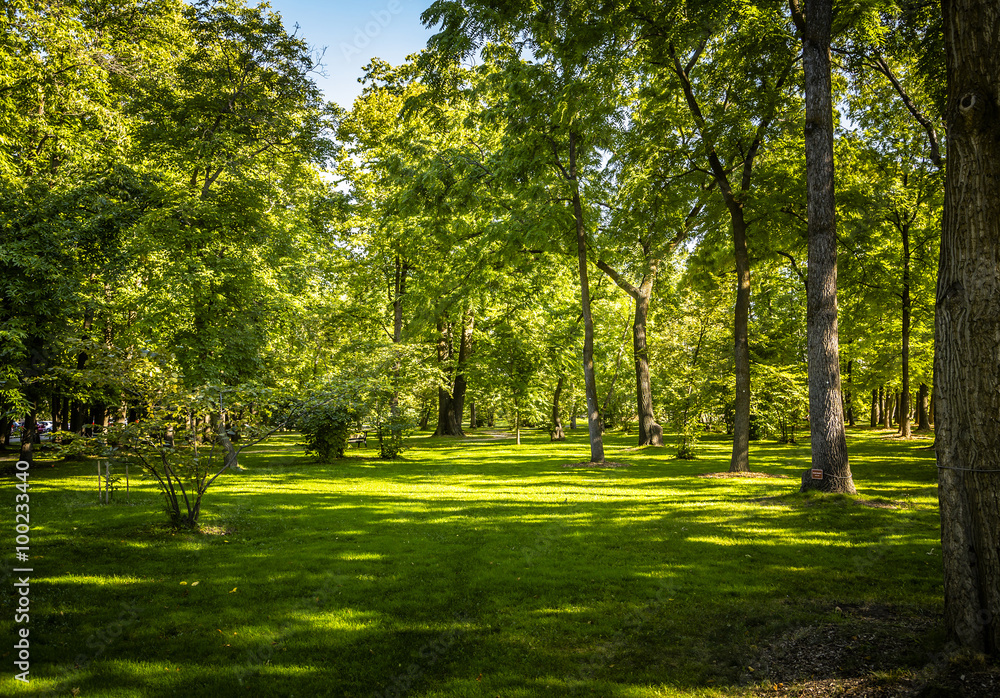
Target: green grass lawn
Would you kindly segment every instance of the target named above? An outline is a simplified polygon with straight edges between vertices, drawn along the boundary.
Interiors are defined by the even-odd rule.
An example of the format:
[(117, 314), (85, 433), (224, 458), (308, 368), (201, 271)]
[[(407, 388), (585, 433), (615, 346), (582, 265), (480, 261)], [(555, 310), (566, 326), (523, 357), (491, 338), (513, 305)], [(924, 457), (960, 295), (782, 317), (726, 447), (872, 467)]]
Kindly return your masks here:
[[(243, 457), (246, 472), (223, 476), (205, 498), (202, 535), (170, 532), (155, 488), (132, 473), (130, 499), (99, 506), (94, 462), (71, 462), (31, 471), (31, 684), (12, 680), (14, 626), (4, 613), (1, 694), (107, 696), (504, 696), (588, 695), (613, 697), (739, 695), (778, 684), (781, 653), (824, 629), (854, 643), (836, 667), (844, 676), (875, 663), (886, 680), (921, 667), (942, 643), (938, 628), (942, 591), (934, 458), (927, 438), (899, 442), (884, 431), (852, 430), (849, 441), (858, 497), (798, 495), (799, 475), (808, 465), (808, 445), (751, 444), (752, 469), (792, 479), (705, 479), (697, 474), (727, 470), (731, 442), (718, 435), (700, 441), (698, 461), (674, 461), (671, 449), (634, 449), (634, 437), (607, 435), (607, 459), (631, 464), (628, 468), (572, 469), (561, 466), (588, 459), (587, 435), (578, 429), (565, 443), (549, 444), (547, 436), (530, 432), (519, 448), (511, 440), (413, 438), (403, 461), (380, 462), (370, 447), (331, 465), (315, 464), (288, 434), (274, 438)], [(910, 655), (886, 651), (892, 634), (915, 641)], [(5, 511), (13, 523), (14, 480), (7, 476)], [(5, 609), (15, 600), (10, 579), (0, 589)]]

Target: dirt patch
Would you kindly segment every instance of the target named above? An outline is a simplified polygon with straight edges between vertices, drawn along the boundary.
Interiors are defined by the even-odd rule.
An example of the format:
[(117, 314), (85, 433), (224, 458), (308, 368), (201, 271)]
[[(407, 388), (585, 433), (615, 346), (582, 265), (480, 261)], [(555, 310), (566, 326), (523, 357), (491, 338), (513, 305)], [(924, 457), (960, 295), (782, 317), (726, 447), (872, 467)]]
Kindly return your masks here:
[(791, 479), (788, 475), (780, 474), (773, 474), (761, 472), (751, 472), (720, 472), (699, 474), (695, 477), (715, 479), (746, 478), (753, 479), (764, 478), (787, 479)]
[(630, 464), (609, 461), (605, 461), (601, 463), (589, 462), (585, 462), (569, 464), (565, 464), (561, 467), (568, 468), (613, 468), (630, 467)]
[(855, 500), (856, 504), (871, 508), (894, 509), (899, 509), (900, 507), (897, 503), (871, 500), (862, 500)]
[(843, 604), (832, 609), (844, 618), (842, 622), (793, 629), (774, 639), (757, 652), (742, 674), (742, 680), (755, 685), (753, 693), (760, 696), (849, 696), (857, 698), (892, 698), (906, 696), (967, 696), (971, 698), (996, 698), (1000, 693), (1000, 666), (988, 664), (981, 658), (932, 652), (926, 649), (925, 639), (940, 623), (941, 618), (910, 614), (882, 604), (851, 605)]

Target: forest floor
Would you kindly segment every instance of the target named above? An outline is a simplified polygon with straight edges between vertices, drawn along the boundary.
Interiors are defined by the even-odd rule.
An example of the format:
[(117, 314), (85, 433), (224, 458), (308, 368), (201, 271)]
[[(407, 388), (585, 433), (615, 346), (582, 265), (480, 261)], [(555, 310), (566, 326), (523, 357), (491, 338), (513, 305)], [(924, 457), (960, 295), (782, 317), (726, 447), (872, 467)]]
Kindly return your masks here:
[[(222, 477), (205, 498), (201, 533), (170, 531), (154, 484), (132, 474), (128, 496), (119, 489), (111, 505), (98, 504), (94, 462), (43, 462), (30, 473), (31, 559), (31, 664), (30, 685), (13, 681), (13, 649), (0, 650), (7, 668), (0, 677), (0, 695), (158, 696), (500, 696), (507, 698), (560, 695), (630, 698), (661, 696), (1000, 696), (1000, 670), (982, 659), (949, 651), (941, 628), (942, 588), (934, 460), (929, 437), (900, 442), (889, 431), (856, 429), (848, 436), (857, 497), (798, 493), (799, 476), (808, 465), (808, 445), (751, 444), (751, 468), (775, 477), (703, 478), (726, 470), (731, 442), (720, 434), (702, 437), (696, 461), (675, 460), (672, 447), (635, 449), (633, 436), (606, 434), (606, 458), (627, 468), (564, 467), (585, 462), (590, 449), (584, 430), (570, 431), (567, 442), (550, 443), (547, 433), (524, 431), (520, 448), (497, 429), (461, 439), (415, 435), (401, 461), (380, 462), (374, 449), (359, 449), (330, 464), (316, 463), (302, 451), (294, 434), (279, 435), (241, 457), (247, 471)], [(12, 608), (16, 592), (8, 575), (0, 589), (3, 607)], [(4, 617), (0, 637), (11, 642), (18, 627)], [(13, 512), (17, 481), (6, 475), (9, 511)]]

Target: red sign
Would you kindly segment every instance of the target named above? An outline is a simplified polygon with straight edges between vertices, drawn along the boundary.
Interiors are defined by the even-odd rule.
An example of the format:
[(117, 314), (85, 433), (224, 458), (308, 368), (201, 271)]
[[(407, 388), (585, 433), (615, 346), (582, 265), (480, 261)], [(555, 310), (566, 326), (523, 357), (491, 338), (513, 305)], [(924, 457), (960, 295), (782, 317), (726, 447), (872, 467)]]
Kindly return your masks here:
[(811, 478), (814, 480), (822, 480), (824, 477), (824, 471), (821, 469), (811, 469)]

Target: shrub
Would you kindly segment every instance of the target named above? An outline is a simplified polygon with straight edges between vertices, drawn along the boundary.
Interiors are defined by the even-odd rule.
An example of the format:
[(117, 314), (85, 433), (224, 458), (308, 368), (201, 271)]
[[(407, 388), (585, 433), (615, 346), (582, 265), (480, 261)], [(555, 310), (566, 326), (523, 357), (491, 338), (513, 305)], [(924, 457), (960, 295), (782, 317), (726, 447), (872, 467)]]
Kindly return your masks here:
[(306, 439), (305, 446), (307, 452), (316, 455), (320, 461), (325, 462), (342, 457), (346, 448), (351, 425), (356, 416), (356, 410), (340, 403), (321, 405), (311, 410), (299, 418), (298, 425), (300, 431)]

